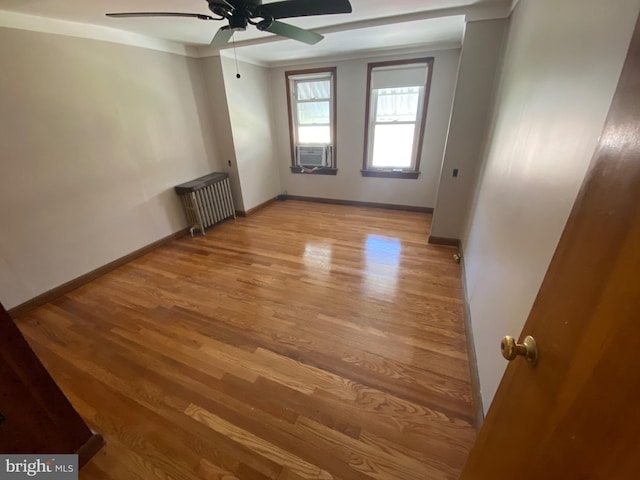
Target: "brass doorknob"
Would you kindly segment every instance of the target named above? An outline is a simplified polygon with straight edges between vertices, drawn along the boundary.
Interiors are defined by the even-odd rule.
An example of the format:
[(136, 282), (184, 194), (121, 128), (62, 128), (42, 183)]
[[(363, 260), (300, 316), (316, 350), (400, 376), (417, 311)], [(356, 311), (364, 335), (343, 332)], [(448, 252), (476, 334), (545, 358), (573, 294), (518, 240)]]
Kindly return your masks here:
[(531, 336), (526, 336), (522, 344), (518, 344), (514, 338), (510, 336), (505, 336), (501, 342), (501, 351), (504, 358), (510, 361), (514, 360), (518, 356), (524, 356), (531, 364), (535, 365), (538, 359), (538, 350), (536, 340)]

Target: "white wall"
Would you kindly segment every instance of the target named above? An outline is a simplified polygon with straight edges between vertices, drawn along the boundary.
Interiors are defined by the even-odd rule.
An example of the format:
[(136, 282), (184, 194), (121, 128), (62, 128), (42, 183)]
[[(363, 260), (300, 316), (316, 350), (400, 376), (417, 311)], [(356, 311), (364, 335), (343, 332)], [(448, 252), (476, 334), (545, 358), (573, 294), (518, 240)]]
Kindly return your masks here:
[[(458, 77), (437, 196), (431, 230), (431, 237), (460, 239), (473, 195), (491, 115), (491, 109), (507, 19), (468, 22), (466, 26), (458, 73)], [(458, 169), (458, 177), (453, 176), (453, 169)]]
[(517, 336), (523, 327), (563, 229), (600, 135), (617, 82), (640, 7), (640, 0), (617, 0), (611, 3), (595, 0), (521, 0), (512, 16), (492, 129), (488, 144), (485, 163), (467, 233), (463, 238), (465, 256), (466, 278), (484, 407), (488, 409), (506, 366), (499, 352), (499, 340), (506, 334)]
[[(292, 195), (426, 207), (433, 207), (434, 203), (455, 84), (459, 55), (459, 48), (387, 58), (361, 59), (309, 65), (299, 65), (271, 69), (272, 94), (277, 145), (276, 153), (279, 166), (282, 190)], [(420, 170), (422, 175), (417, 179), (366, 178), (361, 176), (364, 142), (367, 63), (404, 58), (415, 58), (434, 55), (434, 66)], [(337, 163), (338, 171), (337, 176), (294, 174), (289, 169), (291, 164), (286, 94), (285, 71), (324, 66), (337, 66)]]
[(0, 287), (0, 301), (9, 308), (185, 227), (186, 222), (173, 186), (220, 168), (199, 60), (167, 53), (93, 40), (2, 28), (0, 32), (0, 57), (3, 63), (0, 78)]
[(281, 191), (275, 152), (270, 78), (268, 69), (252, 64), (238, 61), (238, 67), (241, 75), (240, 79), (236, 78), (236, 65), (233, 59), (222, 57), (222, 67), (237, 167), (241, 186), (244, 210), (248, 210), (277, 196)]
[(216, 142), (222, 163), (221, 171), (226, 171), (229, 175), (235, 210), (245, 211), (237, 160), (227, 98), (221, 56), (215, 56), (200, 59), (204, 73), (209, 109), (211, 109), (213, 120), (213, 128), (215, 132)]

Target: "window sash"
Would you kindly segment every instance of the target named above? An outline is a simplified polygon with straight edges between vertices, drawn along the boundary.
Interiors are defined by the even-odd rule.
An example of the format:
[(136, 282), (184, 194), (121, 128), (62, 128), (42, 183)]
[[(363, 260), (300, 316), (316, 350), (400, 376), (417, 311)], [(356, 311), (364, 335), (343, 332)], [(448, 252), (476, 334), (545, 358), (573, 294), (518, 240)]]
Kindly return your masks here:
[[(331, 130), (330, 125), (308, 125), (298, 127), (297, 136), (297, 145), (332, 145), (331, 140)], [(320, 138), (325, 136), (328, 135), (329, 141), (327, 142), (325, 138)]]
[[(404, 60), (397, 60), (368, 63), (367, 68), (367, 78), (364, 152), (361, 169), (363, 177), (381, 177), (415, 179), (420, 175), (419, 169), (424, 150), (428, 103), (433, 71), (434, 57), (423, 57)], [(387, 96), (419, 92), (418, 98), (410, 96), (399, 101)], [(417, 104), (418, 111), (412, 115)]]
[[(289, 77), (289, 85), (291, 100), (291, 111), (289, 114), (293, 121), (293, 141), (294, 145), (303, 144), (300, 139), (301, 136), (300, 129), (306, 127), (329, 127), (329, 141), (326, 145), (333, 145), (335, 141), (333, 137), (333, 127), (334, 114), (333, 110), (334, 83), (333, 73), (323, 73), (309, 76), (301, 75), (302, 78), (294, 76)], [(299, 104), (326, 103), (328, 106), (328, 121), (308, 123), (300, 120)], [(299, 99), (299, 86), (308, 83), (314, 83), (316, 82), (328, 82), (328, 97), (323, 96), (311, 98), (307, 98)]]
[(408, 124), (379, 124), (374, 127), (373, 132), (373, 141), (370, 168), (375, 169), (381, 169), (404, 170), (414, 167), (413, 161), (415, 151), (416, 123), (410, 123)]
[[(305, 102), (296, 102), (294, 109), (296, 125), (299, 127), (301, 126), (320, 125), (331, 125), (331, 102), (327, 100), (321, 100), (323, 101)], [(326, 122), (319, 121), (309, 122), (301, 120), (301, 111), (298, 107), (301, 103), (306, 104), (326, 104), (327, 110), (327, 115), (326, 117), (328, 121)], [(314, 112), (309, 112), (312, 114)]]
[(376, 121), (374, 120), (373, 124), (376, 125), (393, 125), (398, 124), (396, 125), (409, 124), (415, 124), (418, 122), (416, 121)]
[[(378, 101), (381, 89), (376, 89), (372, 88), (370, 94), (370, 103), (368, 133), (367, 164), (367, 169), (376, 170), (388, 170), (386, 169), (409, 171), (414, 171), (418, 160), (417, 156), (418, 154), (419, 137), (421, 130), (422, 115), (424, 106), (425, 85), (416, 85), (412, 87), (419, 87), (417, 105), (417, 109), (414, 121), (381, 121), (377, 119)], [(413, 139), (411, 149), (410, 165), (406, 166), (401, 166), (393, 165), (394, 162), (390, 161), (387, 165), (374, 165), (374, 153), (376, 126), (380, 126), (391, 125), (414, 125)], [(400, 89), (406, 87), (395, 87)]]
[(308, 173), (301, 168), (298, 162), (296, 145), (310, 146), (326, 146), (328, 166), (310, 172), (325, 175), (336, 175), (337, 171), (336, 138), (337, 134), (336, 129), (336, 93), (337, 67), (331, 67), (293, 71), (286, 71), (285, 75), (287, 95), (287, 104), (290, 136), (291, 168), (292, 173)]

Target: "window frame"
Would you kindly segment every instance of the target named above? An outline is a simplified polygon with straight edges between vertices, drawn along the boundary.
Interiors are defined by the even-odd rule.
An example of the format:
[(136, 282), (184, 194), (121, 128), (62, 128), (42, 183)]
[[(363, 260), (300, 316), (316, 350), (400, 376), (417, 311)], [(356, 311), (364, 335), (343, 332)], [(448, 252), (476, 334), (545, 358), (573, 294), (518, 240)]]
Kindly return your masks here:
[[(337, 169), (337, 93), (336, 89), (337, 81), (337, 67), (327, 67), (299, 70), (285, 71), (285, 81), (287, 100), (287, 111), (289, 126), (289, 134), (291, 165), (290, 167), (291, 173), (329, 175), (337, 175)], [(304, 169), (297, 165), (295, 152), (297, 132), (297, 111), (293, 111), (298, 102), (292, 99), (292, 84), (296, 81), (295, 77), (302, 77), (310, 75), (318, 75), (320, 74), (327, 74), (330, 79), (331, 90), (330, 105), (330, 129), (332, 153), (330, 166), (321, 168), (314, 170)]]
[[(420, 176), (420, 164), (424, 139), (432, 78), (433, 73), (434, 57), (422, 57), (409, 59), (367, 63), (367, 76), (365, 118), (364, 145), (363, 161), (361, 173), (363, 177), (372, 177), (416, 179)], [(412, 64), (426, 64), (427, 76), (423, 92), (423, 97), (418, 108), (417, 117), (415, 124), (419, 129), (417, 143), (413, 145), (412, 155), (416, 155), (413, 159), (413, 167), (404, 169), (378, 168), (369, 165), (369, 159), (373, 146), (373, 131), (376, 125), (375, 120), (371, 118), (372, 103), (372, 73), (375, 68), (400, 66)]]

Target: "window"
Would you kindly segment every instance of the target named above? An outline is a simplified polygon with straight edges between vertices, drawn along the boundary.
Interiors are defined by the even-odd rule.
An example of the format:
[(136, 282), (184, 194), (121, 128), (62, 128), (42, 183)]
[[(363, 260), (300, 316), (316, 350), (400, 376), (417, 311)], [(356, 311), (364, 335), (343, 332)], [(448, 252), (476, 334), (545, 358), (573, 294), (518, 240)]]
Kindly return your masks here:
[(433, 57), (411, 60), (374, 63), (368, 64), (367, 90), (366, 123), (363, 168), (362, 172), (363, 176), (403, 178), (418, 178), (433, 64)]
[(292, 173), (336, 174), (336, 98), (335, 94), (336, 76), (336, 67), (328, 68), (285, 72), (290, 132), (291, 152), (291, 169)]

